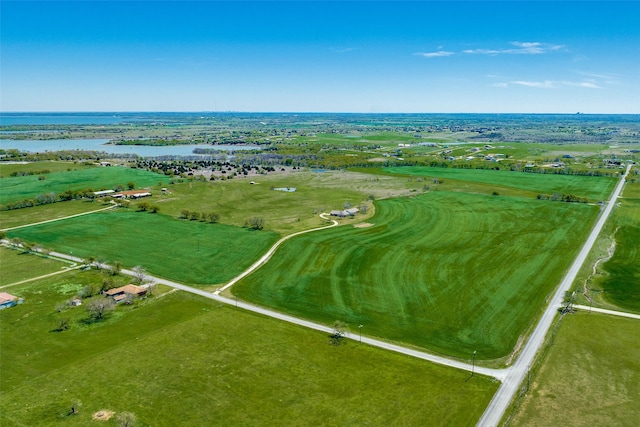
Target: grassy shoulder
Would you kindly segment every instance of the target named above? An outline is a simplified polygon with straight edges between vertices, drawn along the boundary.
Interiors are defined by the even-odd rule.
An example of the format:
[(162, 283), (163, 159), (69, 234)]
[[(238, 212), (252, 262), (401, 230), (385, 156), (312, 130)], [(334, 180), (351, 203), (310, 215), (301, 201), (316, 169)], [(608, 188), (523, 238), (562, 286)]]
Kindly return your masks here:
[(570, 426), (592, 426), (599, 425), (636, 426), (640, 417), (640, 389), (637, 385), (640, 381), (640, 360), (637, 356), (640, 351), (640, 345), (637, 338), (640, 334), (640, 321), (593, 313), (579, 312), (565, 317), (555, 336), (554, 341), (541, 362), (541, 367), (532, 375), (530, 390), (521, 400), (520, 406), (507, 425), (512, 426), (546, 426), (560, 424)]
[(234, 286), (232, 292), (240, 298), (324, 323), (339, 319), (352, 325), (365, 324), (369, 334), (414, 345), (466, 360), (476, 350), (479, 359), (489, 360), (507, 357), (535, 318), (545, 299), (558, 283), (598, 213), (596, 206), (437, 191), (411, 198), (391, 199), (377, 202), (376, 215), (368, 221), (373, 225), (365, 228), (339, 227), (297, 237), (286, 242), (270, 262)]
[(268, 249), (279, 237), (275, 232), (258, 231), (221, 224), (213, 224), (178, 219), (164, 215), (119, 209), (69, 219), (62, 221), (25, 228), (7, 232), (8, 237), (18, 237), (29, 242), (36, 242), (46, 248), (86, 258), (91, 257), (101, 258), (108, 262), (118, 261), (129, 267), (140, 265), (153, 274), (187, 283), (198, 284), (218, 284), (229, 280), (246, 269)]
[[(95, 272), (76, 272), (65, 278), (42, 282), (24, 289), (25, 304), (0, 312), (0, 348), (3, 359), (0, 386), (0, 424), (49, 425), (62, 422), (71, 425), (87, 425), (97, 411), (132, 412), (141, 425), (324, 425), (328, 424), (375, 425), (474, 425), (497, 388), (497, 383), (477, 375), (467, 382), (468, 373), (444, 367), (351, 342), (337, 347), (328, 344), (328, 337), (324, 334), (221, 305), (206, 299), (181, 292), (173, 292), (134, 307), (120, 307), (103, 322), (86, 325), (75, 323), (65, 332), (52, 332), (50, 324), (56, 302), (68, 298), (74, 285), (79, 285)], [(68, 415), (73, 400), (82, 401), (78, 415)]]

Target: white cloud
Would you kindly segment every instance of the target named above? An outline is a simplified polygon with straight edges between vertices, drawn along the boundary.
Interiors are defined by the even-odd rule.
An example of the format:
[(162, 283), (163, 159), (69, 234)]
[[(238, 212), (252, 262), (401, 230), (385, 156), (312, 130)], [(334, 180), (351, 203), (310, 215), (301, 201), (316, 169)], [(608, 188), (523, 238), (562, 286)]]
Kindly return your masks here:
[(557, 87), (556, 82), (546, 80), (542, 82), (532, 81), (511, 81), (512, 84), (520, 85), (529, 87), (542, 88), (552, 88)]
[(511, 81), (510, 83), (523, 86), (530, 87), (546, 89), (551, 89), (558, 88), (564, 86), (580, 87), (584, 88), (595, 89), (601, 89), (601, 86), (598, 86), (595, 82), (591, 81), (582, 81), (578, 82), (570, 81), (558, 81), (546, 80), (544, 81)]
[(502, 54), (542, 54), (562, 49), (565, 46), (559, 45), (555, 45), (538, 42), (521, 42), (516, 41), (509, 43), (515, 48), (495, 49), (468, 49), (463, 51), (464, 53), (471, 54), (497, 55)]
[(455, 54), (454, 52), (446, 51), (437, 51), (435, 52), (417, 52), (413, 55), (424, 57), (426, 58), (439, 57), (445, 57), (450, 56)]
[(495, 83), (490, 86), (494, 86), (493, 87), (505, 88), (509, 87), (509, 84), (505, 82), (498, 82), (500, 83)]

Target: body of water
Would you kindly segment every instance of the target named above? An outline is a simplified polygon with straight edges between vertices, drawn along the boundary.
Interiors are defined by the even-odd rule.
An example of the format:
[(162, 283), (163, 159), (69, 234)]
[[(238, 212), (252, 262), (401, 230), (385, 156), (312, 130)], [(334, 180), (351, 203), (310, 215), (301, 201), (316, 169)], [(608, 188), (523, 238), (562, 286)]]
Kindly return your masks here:
[(0, 115), (0, 126), (19, 125), (92, 125), (90, 124), (103, 125), (117, 123), (122, 121), (122, 117), (112, 114), (76, 114), (62, 113), (58, 114), (32, 113), (4, 113)]
[(109, 145), (104, 145), (110, 140), (106, 139), (63, 139), (41, 140), (18, 140), (0, 139), (0, 149), (17, 149), (21, 151), (34, 152), (41, 152), (67, 150), (83, 150), (100, 151), (112, 154), (135, 154), (142, 157), (177, 156), (198, 156), (193, 153), (194, 148), (213, 149), (224, 151), (245, 150), (251, 150), (260, 148), (256, 146), (240, 145), (187, 145), (165, 146)]

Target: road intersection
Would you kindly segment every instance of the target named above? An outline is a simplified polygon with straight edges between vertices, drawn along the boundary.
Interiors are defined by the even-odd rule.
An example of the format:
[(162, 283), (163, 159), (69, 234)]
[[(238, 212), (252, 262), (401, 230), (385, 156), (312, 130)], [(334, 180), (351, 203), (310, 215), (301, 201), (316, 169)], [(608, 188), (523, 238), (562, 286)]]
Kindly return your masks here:
[[(348, 334), (347, 338), (377, 347), (415, 357), (435, 363), (495, 378), (501, 381), (501, 385), (477, 425), (482, 426), (497, 426), (528, 372), (561, 306), (565, 294), (570, 288), (613, 209), (622, 190), (632, 165), (629, 165), (614, 190), (609, 200), (579, 253), (554, 294), (550, 299), (545, 311), (513, 365), (502, 369), (488, 368), (398, 345), (357, 334)], [(224, 291), (266, 263), (284, 241), (298, 235), (337, 226), (338, 222), (333, 219), (331, 225), (303, 231), (284, 237), (277, 242), (257, 261), (245, 271), (213, 293), (155, 276), (147, 275), (146, 280), (202, 296), (226, 304), (301, 326), (331, 334), (334, 331), (330, 327), (220, 295)], [(56, 257), (80, 263), (85, 260), (74, 256), (50, 251), (50, 256)], [(576, 308), (636, 318), (640, 316), (581, 306)], [(136, 277), (136, 272), (124, 268), (120, 273)], [(322, 218), (329, 220), (326, 214), (321, 214)]]

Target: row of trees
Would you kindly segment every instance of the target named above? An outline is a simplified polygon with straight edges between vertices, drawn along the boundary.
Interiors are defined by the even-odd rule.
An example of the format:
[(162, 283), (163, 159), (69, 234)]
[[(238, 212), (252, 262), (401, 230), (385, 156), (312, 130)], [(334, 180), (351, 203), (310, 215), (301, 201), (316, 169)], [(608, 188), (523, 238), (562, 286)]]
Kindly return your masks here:
[(205, 212), (191, 211), (187, 209), (181, 209), (179, 217), (181, 219), (185, 219), (195, 221), (199, 221), (212, 223), (216, 223), (220, 220), (220, 215), (216, 212)]
[(538, 200), (543, 200), (560, 201), (564, 202), (583, 203), (588, 203), (588, 199), (584, 197), (577, 196), (573, 194), (568, 194), (555, 193), (551, 194), (538, 194), (537, 197)]

